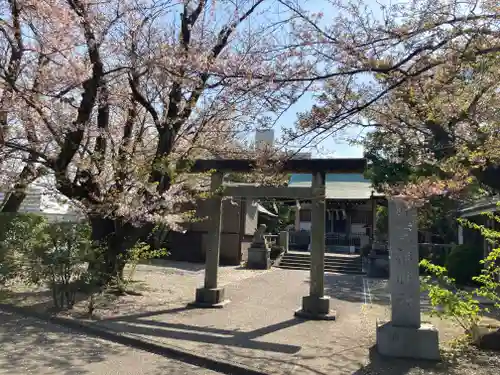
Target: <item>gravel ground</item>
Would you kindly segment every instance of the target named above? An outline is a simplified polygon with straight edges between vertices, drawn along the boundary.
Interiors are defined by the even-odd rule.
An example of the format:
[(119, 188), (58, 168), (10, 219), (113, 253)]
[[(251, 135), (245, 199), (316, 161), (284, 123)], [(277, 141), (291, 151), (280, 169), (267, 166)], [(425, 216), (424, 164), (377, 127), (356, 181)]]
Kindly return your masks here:
[[(195, 289), (203, 284), (204, 265), (167, 261), (137, 267), (133, 289), (142, 294), (121, 296), (112, 300), (100, 301), (95, 313), (99, 324), (152, 341), (266, 370), (269, 374), (360, 375), (365, 374), (393, 375), (452, 374), (499, 375), (500, 359), (498, 354), (467, 350), (452, 358), (448, 351), (445, 363), (435, 366), (428, 363), (403, 360), (390, 360), (379, 357), (373, 347), (375, 338), (375, 322), (380, 319), (389, 319), (389, 298), (386, 281), (330, 274), (325, 277), (325, 293), (333, 297), (332, 306), (339, 313), (337, 322), (298, 322), (293, 317), (293, 311), (299, 307), (302, 296), (307, 295), (309, 287), (308, 272), (274, 269), (267, 271), (246, 270), (240, 267), (221, 267), (219, 273), (220, 285), (226, 285), (227, 297), (233, 301), (222, 310), (185, 310), (184, 306), (194, 298)], [(150, 374), (211, 374), (198, 368), (185, 368), (183, 364), (162, 358), (163, 364), (154, 355), (71, 334), (75, 339), (59, 345), (57, 335), (49, 329), (50, 334), (38, 335), (36, 328), (23, 329), (21, 337), (12, 330), (3, 333), (8, 325), (2, 323), (4, 357), (0, 357), (0, 374), (20, 374), (41, 373), (36, 366), (56, 369), (47, 374), (141, 374), (133, 364), (138, 363)], [(10, 299), (13, 303), (33, 306), (40, 310), (50, 306), (50, 295), (31, 290), (18, 289)], [(431, 319), (439, 330), (443, 346), (460, 333), (460, 329), (448, 322)], [(68, 315), (79, 318), (85, 311), (87, 301), (80, 301)], [(73, 357), (79, 348), (84, 353), (77, 362)], [(49, 349), (60, 356), (48, 355)], [(94, 353), (86, 348), (97, 348)], [(29, 362), (22, 367), (23, 359)]]
[(0, 374), (11, 375), (91, 375), (165, 375), (215, 375), (218, 373), (149, 353), (80, 334), (56, 325), (29, 318), (20, 317), (0, 312)]
[[(164, 260), (156, 260), (148, 264), (139, 264), (133, 276), (134, 281), (129, 287), (132, 291), (137, 292), (115, 298), (112, 296), (100, 297), (97, 302), (94, 317), (99, 319), (119, 315), (137, 314), (178, 307), (194, 300), (196, 288), (203, 286), (204, 276), (204, 264), (197, 264)], [(13, 293), (8, 300), (13, 304), (29, 306), (41, 311), (47, 310), (52, 304), (50, 292), (42, 288), (37, 289), (29, 288), (19, 285), (11, 286)], [(266, 273), (273, 270), (249, 270), (239, 266), (224, 266), (219, 268), (219, 285), (223, 286), (234, 283)], [(76, 303), (75, 307), (70, 312), (60, 314), (77, 317), (81, 317), (87, 314), (88, 299), (83, 299)]]

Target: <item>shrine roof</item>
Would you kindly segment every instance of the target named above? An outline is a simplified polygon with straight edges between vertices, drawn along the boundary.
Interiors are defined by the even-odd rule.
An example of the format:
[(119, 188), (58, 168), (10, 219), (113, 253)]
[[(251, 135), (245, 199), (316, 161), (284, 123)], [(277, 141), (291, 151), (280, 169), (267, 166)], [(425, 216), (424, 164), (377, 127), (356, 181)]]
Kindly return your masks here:
[[(326, 198), (334, 200), (368, 200), (374, 197), (384, 197), (384, 195), (376, 191), (373, 187), (370, 180), (366, 179), (362, 173), (330, 173), (326, 175)], [(293, 187), (310, 187), (312, 182), (312, 174), (296, 174), (291, 174), (288, 186)]]

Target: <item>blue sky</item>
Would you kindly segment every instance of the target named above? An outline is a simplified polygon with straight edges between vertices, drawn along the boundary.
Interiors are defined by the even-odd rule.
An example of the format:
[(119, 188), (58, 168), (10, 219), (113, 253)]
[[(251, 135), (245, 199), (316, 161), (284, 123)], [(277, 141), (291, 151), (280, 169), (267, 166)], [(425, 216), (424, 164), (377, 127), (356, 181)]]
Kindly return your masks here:
[[(338, 158), (355, 158), (363, 156), (363, 147), (350, 145), (345, 141), (341, 141), (332, 137), (330, 137), (320, 144), (320, 145), (329, 155)], [(292, 127), (297, 118), (297, 113), (303, 112), (309, 110), (315, 102), (312, 94), (307, 95), (305, 95), (282, 116), (275, 126), (276, 138), (279, 138), (281, 131), (280, 131), (282, 127)], [(357, 136), (359, 131), (352, 130), (347, 132), (346, 136)], [(321, 157), (323, 155), (319, 155), (315, 152), (313, 152), (313, 156)]]
[[(339, 158), (354, 158), (363, 156), (363, 147), (351, 145), (347, 142), (330, 137), (320, 144), (320, 146), (329, 156)], [(312, 94), (305, 95), (283, 115), (275, 126), (276, 138), (280, 138), (281, 128), (286, 127), (292, 127), (297, 119), (297, 113), (308, 111), (312, 107), (315, 102)], [(335, 10), (327, 0), (311, 0), (309, 1), (304, 1), (302, 5), (312, 12), (323, 12), (324, 15), (323, 22), (327, 22), (335, 16)], [(369, 8), (377, 18), (380, 14), (380, 5), (388, 5), (395, 2), (394, 0), (372, 0), (367, 2), (374, 5)], [(355, 138), (360, 134), (360, 129), (353, 129), (346, 133), (344, 137)], [(313, 157), (321, 157), (326, 155), (320, 155), (313, 151)], [(405, 2), (401, 0), (397, 2)]]

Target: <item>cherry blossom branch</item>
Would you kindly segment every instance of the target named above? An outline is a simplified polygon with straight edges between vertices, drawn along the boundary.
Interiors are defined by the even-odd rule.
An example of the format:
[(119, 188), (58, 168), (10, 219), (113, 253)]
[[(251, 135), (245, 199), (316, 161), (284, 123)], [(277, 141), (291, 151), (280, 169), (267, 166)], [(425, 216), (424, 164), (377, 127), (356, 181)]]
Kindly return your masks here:
[(54, 168), (59, 173), (65, 171), (79, 147), (83, 138), (85, 125), (89, 120), (94, 105), (96, 100), (99, 87), (102, 85), (103, 67), (98, 47), (96, 38), (84, 6), (80, 0), (68, 0), (68, 3), (73, 10), (81, 19), (88, 50), (89, 57), (92, 64), (92, 77), (83, 84), (84, 90), (79, 108), (77, 117), (74, 123), (74, 129), (69, 132), (66, 136), (60, 151), (54, 162)]

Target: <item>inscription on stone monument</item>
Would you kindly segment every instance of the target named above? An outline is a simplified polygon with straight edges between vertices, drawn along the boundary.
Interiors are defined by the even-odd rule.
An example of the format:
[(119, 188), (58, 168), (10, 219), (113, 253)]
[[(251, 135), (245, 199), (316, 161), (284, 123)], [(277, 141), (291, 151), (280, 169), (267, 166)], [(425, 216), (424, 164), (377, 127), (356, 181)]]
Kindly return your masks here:
[(419, 277), (418, 254), (418, 237), (416, 223), (417, 218), (416, 213), (416, 208), (407, 207), (404, 201), (396, 198), (389, 201), (389, 226), (391, 229), (389, 233), (390, 265), (391, 269), (390, 279), (392, 314), (392, 321), (394, 325), (416, 327), (420, 327), (420, 292)]

